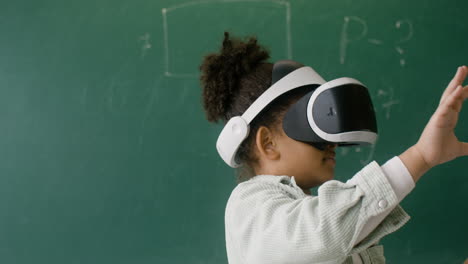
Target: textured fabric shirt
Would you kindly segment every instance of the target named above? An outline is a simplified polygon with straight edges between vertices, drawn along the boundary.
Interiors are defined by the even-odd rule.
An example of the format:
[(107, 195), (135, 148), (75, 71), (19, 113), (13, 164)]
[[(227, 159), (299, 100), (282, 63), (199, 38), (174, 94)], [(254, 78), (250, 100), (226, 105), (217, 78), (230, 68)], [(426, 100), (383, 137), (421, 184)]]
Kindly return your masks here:
[(318, 188), (318, 196), (306, 195), (296, 183), (294, 177), (286, 176), (260, 175), (238, 185), (233, 191), (228, 201), (225, 214), (226, 244), (229, 264), (292, 263), (296, 264), (327, 263), (385, 263), (382, 246), (377, 244), (382, 237), (397, 230), (409, 220), (409, 216), (398, 204), (414, 187), (414, 182), (399, 158), (395, 157), (381, 167), (374, 160), (345, 183), (334, 180), (328, 181)]

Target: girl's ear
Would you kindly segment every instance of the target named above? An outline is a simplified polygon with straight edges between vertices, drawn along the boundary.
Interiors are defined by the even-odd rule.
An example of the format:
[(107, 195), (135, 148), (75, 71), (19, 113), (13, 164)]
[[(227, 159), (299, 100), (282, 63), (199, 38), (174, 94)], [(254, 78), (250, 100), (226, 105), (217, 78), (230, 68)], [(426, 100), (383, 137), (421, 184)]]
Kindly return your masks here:
[(280, 158), (280, 154), (277, 142), (275, 140), (275, 135), (272, 130), (264, 126), (260, 126), (256, 134), (256, 149), (258, 152), (260, 160), (277, 160)]

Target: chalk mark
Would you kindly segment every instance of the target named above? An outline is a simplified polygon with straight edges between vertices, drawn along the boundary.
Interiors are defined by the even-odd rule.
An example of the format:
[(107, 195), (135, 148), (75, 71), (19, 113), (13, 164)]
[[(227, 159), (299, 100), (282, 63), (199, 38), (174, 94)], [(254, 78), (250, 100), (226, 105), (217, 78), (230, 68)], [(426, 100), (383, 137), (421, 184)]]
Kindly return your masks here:
[(404, 52), (404, 51), (401, 47), (397, 46), (395, 48), (398, 53), (402, 55)]
[(406, 36), (395, 43), (398, 44), (403, 43), (408, 41), (411, 39), (412, 39), (414, 33), (413, 26), (412, 22), (411, 21), (407, 19), (402, 19), (404, 20), (400, 20), (396, 21), (395, 26), (398, 29), (400, 29), (402, 25), (406, 24), (407, 26), (408, 24), (408, 32)]
[[(399, 43), (400, 44), (407, 42), (411, 39), (412, 39), (414, 33), (413, 26), (412, 22), (411, 21), (407, 19), (402, 19), (404, 20), (400, 20), (396, 21), (395, 26), (398, 30), (403, 26), (401, 25), (407, 25), (408, 30), (407, 34), (396, 42), (395, 43), (397, 46), (395, 48), (400, 55), (403, 55), (404, 51), (404, 49), (400, 47)], [(406, 65), (406, 61), (404, 58), (400, 58), (400, 64), (402, 67)]]
[[(391, 107), (400, 103), (400, 101), (394, 99), (394, 92), (393, 87), (390, 87), (390, 94), (387, 96), (389, 96), (389, 100), (386, 102), (382, 104), (382, 108), (383, 108), (385, 112), (385, 116), (388, 121), (390, 119), (390, 115)], [(379, 94), (380, 92), (382, 90), (379, 90)], [(386, 96), (388, 95), (386, 94), (385, 94)]]
[(148, 50), (151, 49), (152, 46), (150, 42), (151, 35), (148, 33), (146, 33), (142, 36), (140, 36), (139, 41), (142, 42), (143, 42), (141, 49), (141, 58), (143, 58), (145, 57)]
[[(358, 17), (354, 16), (345, 16), (341, 34), (340, 45), (340, 63), (344, 65), (347, 51), (347, 45), (352, 42), (357, 41), (363, 38), (367, 35), (368, 30), (367, 23), (362, 19)], [(363, 29), (359, 37), (358, 37), (354, 39), (348, 39), (347, 30), (348, 30), (348, 26), (351, 20), (359, 22), (362, 25)]]
[(383, 90), (379, 89), (378, 92), (377, 96), (379, 96), (377, 97), (388, 95), (386, 94), (388, 93)]
[(391, 106), (399, 104), (399, 100), (393, 100), (389, 101), (383, 104), (382, 106), (386, 111), (386, 119), (389, 120), (390, 118), (390, 110), (391, 110), (390, 108)]
[(290, 3), (286, 1), (276, 0), (202, 0), (198, 1), (195, 1), (184, 3), (166, 8), (161, 8), (163, 23), (164, 49), (164, 61), (165, 69), (164, 74), (166, 77), (183, 78), (193, 78), (198, 77), (198, 74), (184, 73), (174, 73), (170, 71), (169, 42), (168, 30), (167, 17), (168, 13), (183, 8), (200, 5), (206, 4), (217, 3), (239, 3), (244, 2), (248, 3), (257, 2), (265, 2), (272, 3), (284, 6), (285, 10), (286, 30), (286, 54), (288, 59), (292, 59), (292, 51), (291, 16), (291, 12)]
[(349, 152), (349, 150), (350, 152), (349, 147), (341, 147), (340, 150), (341, 150), (341, 154), (342, 156), (346, 156)]
[(378, 45), (382, 45), (383, 43), (383, 41), (375, 39), (368, 39), (368, 42), (372, 44)]
[(369, 163), (373, 158), (374, 156), (376, 143), (370, 146), (371, 150), (370, 150), (366, 160), (360, 160), (361, 165), (364, 165), (362, 166), (369, 164)]

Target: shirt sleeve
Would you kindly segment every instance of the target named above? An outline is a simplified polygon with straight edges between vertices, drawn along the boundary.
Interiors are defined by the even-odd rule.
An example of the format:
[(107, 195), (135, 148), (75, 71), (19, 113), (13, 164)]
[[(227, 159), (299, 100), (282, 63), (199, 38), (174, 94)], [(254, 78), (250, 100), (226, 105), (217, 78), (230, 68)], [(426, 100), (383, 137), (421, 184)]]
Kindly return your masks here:
[(415, 187), (415, 183), (411, 175), (406, 167), (399, 157), (395, 156), (395, 157), (385, 163), (382, 167), (382, 169), (389, 182), (396, 194), (400, 203)]
[[(409, 216), (397, 205), (399, 200), (393, 188), (381, 167), (374, 161), (366, 166), (354, 176), (351, 182), (329, 181), (323, 184), (318, 190), (318, 196), (307, 196), (298, 200), (293, 194), (296, 188), (283, 184), (276, 184), (251, 181), (244, 183), (233, 191), (227, 205), (225, 219), (228, 256), (235, 256), (245, 263), (342, 263), (348, 256), (365, 249), (375, 244), (384, 236), (397, 230), (409, 220)], [(377, 215), (381, 215), (388, 211), (388, 216), (359, 243), (358, 239), (364, 227)]]
[[(414, 189), (415, 185), (414, 181), (406, 167), (403, 162), (396, 156), (388, 161), (381, 167), (383, 172), (392, 188), (395, 193), (398, 203), (402, 201), (404, 197), (405, 197)], [(356, 241), (356, 245), (360, 242), (372, 232), (391, 212), (391, 210), (386, 210), (381, 213), (371, 217), (363, 228)], [(387, 202), (385, 200), (381, 200), (378, 204), (384, 204)], [(352, 184), (354, 183), (353, 178), (347, 182)], [(397, 205), (395, 205), (389, 209), (394, 209)]]

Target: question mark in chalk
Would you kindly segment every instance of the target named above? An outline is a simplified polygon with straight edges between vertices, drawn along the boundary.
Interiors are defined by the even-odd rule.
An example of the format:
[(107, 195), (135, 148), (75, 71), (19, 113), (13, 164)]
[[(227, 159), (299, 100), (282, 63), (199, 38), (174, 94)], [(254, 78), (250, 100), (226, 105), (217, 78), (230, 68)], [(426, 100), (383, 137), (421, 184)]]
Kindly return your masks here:
[[(395, 26), (398, 30), (402, 28), (403, 25), (407, 25), (406, 26), (408, 30), (406, 36), (405, 36), (395, 43), (396, 44), (395, 48), (397, 52), (401, 55), (403, 55), (405, 51), (404, 50), (401, 46), (400, 44), (401, 44), (408, 41), (412, 38), (413, 34), (413, 26), (411, 21), (406, 19), (402, 20), (400, 20), (396, 21)], [(406, 62), (404, 58), (400, 58), (400, 64), (402, 67), (405, 66)]]

